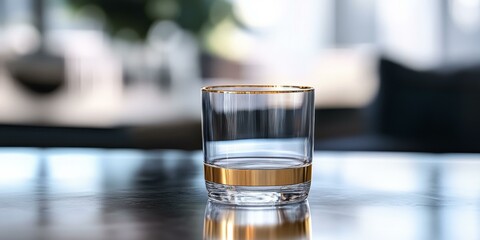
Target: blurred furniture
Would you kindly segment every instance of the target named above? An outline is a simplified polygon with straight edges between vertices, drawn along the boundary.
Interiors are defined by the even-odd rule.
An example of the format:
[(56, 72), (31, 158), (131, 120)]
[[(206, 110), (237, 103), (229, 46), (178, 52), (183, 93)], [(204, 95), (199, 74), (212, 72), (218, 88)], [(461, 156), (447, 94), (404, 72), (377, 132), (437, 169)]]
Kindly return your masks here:
[(119, 148), (174, 149), (192, 150), (201, 149), (201, 133), (200, 122), (194, 121), (185, 121), (179, 120), (178, 122), (158, 125), (148, 125), (135, 127), (131, 126), (123, 126), (107, 128), (64, 127), (35, 126), (21, 125), (0, 125), (0, 146), (7, 147), (85, 147)]
[(387, 59), (381, 59), (379, 65), (380, 89), (374, 102), (365, 110), (363, 118), (364, 133), (356, 135), (318, 142), (317, 147), (321, 149), (352, 150), (377, 150), (431, 152), (480, 152), (480, 112), (477, 108), (480, 104), (480, 66), (460, 66), (428, 71), (421, 71), (413, 70)]
[[(477, 79), (480, 75), (480, 66), (460, 66), (428, 71), (414, 70), (383, 58), (379, 64), (380, 88), (375, 100), (366, 108), (325, 108), (316, 110), (315, 139), (315, 147), (319, 150), (435, 152), (436, 153), (457, 152), (480, 153), (480, 113), (477, 109), (480, 104), (480, 83)], [(117, 127), (86, 128), (9, 125), (0, 125), (0, 146), (65, 147), (109, 147), (150, 148), (167, 149), (171, 148), (192, 150), (201, 148), (201, 137), (200, 120), (194, 117), (178, 117), (157, 124), (121, 125)], [(131, 113), (132, 117), (140, 119), (143, 115)], [(175, 107), (172, 111), (185, 108)], [(192, 109), (201, 109), (191, 105)]]
[[(298, 239), (417, 239), (437, 239), (441, 240), (460, 239), (479, 239), (480, 235), (480, 188), (479, 184), (480, 155), (468, 154), (426, 154), (371, 152), (315, 152), (312, 188), (308, 199), (309, 209), (301, 213), (304, 218), (300, 223), (280, 208), (273, 209), (287, 215), (282, 215), (283, 222), (273, 222), (271, 218), (263, 218), (265, 212), (271, 212), (272, 208), (239, 209), (240, 214), (234, 209), (219, 215), (226, 218), (211, 222), (203, 176), (202, 153), (198, 151), (159, 150), (151, 151), (121, 149), (21, 148), (0, 148), (0, 230), (2, 238), (17, 239), (202, 239), (204, 227), (213, 225), (224, 233), (218, 237), (235, 236), (231, 229), (241, 229), (243, 223), (247, 223), (250, 232), (286, 233), (293, 228), (303, 227), (302, 231), (293, 231)], [(220, 214), (223, 208), (213, 209)]]
[(39, 35), (39, 39), (38, 48), (33, 53), (29, 53), (7, 62), (7, 69), (14, 78), (19, 83), (34, 94), (48, 94), (54, 92), (65, 84), (66, 69), (65, 64), (65, 60), (61, 57), (53, 55), (47, 51), (46, 46), (45, 37), (47, 21), (45, 7), (46, 7), (45, 0), (37, 0), (32, 2), (33, 20), (34, 18), (33, 24)]

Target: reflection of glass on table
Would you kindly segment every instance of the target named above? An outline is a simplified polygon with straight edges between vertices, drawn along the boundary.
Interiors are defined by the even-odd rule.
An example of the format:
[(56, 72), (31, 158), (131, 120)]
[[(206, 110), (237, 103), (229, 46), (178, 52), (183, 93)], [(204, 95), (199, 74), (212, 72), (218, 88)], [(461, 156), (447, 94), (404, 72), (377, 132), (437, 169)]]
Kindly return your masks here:
[(265, 207), (253, 207), (226, 205), (219, 203), (209, 201), (206, 208), (204, 222), (204, 239), (208, 240), (221, 239), (287, 239), (291, 240), (298, 239), (311, 239), (311, 229), (309, 203), (306, 201), (289, 205)]

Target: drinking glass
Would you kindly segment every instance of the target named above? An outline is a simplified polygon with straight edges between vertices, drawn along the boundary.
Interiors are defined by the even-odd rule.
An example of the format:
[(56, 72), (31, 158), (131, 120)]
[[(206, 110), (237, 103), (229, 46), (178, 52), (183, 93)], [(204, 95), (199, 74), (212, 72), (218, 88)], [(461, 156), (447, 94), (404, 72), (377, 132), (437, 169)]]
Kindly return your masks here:
[(314, 88), (301, 86), (253, 85), (228, 86), (211, 86), (202, 88), (202, 120), (205, 180), (209, 198), (215, 201), (231, 204), (246, 205), (272, 205), (299, 202), (307, 198), (310, 188), (313, 148), (314, 118)]

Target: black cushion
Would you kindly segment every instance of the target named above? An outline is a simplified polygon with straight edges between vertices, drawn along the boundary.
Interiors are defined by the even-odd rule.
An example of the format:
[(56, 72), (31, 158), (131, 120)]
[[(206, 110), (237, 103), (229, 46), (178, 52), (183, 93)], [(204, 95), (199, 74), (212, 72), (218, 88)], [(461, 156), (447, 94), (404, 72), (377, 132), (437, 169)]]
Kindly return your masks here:
[(386, 59), (381, 59), (379, 65), (380, 87), (378, 95), (374, 103), (375, 128), (379, 133), (397, 137), (431, 141), (480, 141), (480, 66), (472, 66), (460, 68), (442, 69), (423, 71), (414, 70), (402, 65)]

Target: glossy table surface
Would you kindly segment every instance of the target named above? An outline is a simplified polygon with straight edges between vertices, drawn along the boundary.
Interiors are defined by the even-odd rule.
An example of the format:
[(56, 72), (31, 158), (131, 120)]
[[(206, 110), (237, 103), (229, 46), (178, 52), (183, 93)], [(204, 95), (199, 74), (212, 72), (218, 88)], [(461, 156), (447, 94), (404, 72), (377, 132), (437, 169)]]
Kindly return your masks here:
[(466, 154), (433, 154), (350, 152), (316, 152), (313, 162), (313, 180), (310, 195), (307, 202), (281, 207), (245, 208), (208, 203), (204, 184), (201, 152), (86, 149), (68, 149), (0, 148), (0, 239), (220, 239), (253, 239), (257, 238), (286, 239), (447, 239), (480, 240), (480, 155)]

